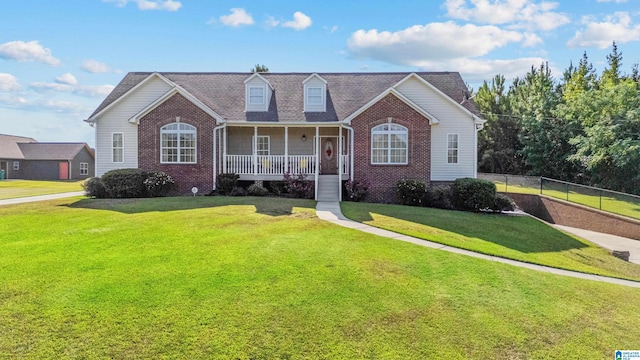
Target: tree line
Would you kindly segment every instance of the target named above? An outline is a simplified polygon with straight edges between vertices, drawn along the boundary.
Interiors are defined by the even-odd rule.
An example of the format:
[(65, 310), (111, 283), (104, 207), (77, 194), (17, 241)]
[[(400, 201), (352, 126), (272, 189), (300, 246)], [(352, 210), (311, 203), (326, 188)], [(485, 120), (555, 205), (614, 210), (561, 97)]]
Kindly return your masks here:
[(600, 75), (595, 71), (585, 52), (576, 67), (572, 62), (559, 79), (554, 79), (547, 63), (533, 68), (522, 78), (515, 78), (507, 88), (504, 75), (497, 75), (489, 82), (485, 81), (473, 97), (486, 122), (484, 130), (479, 133), (478, 151), (479, 171), (483, 172), (542, 176), (616, 190), (640, 195), (640, 78), (637, 64), (633, 65), (631, 74), (621, 74), (622, 55), (614, 41), (610, 54), (606, 57), (607, 65)]

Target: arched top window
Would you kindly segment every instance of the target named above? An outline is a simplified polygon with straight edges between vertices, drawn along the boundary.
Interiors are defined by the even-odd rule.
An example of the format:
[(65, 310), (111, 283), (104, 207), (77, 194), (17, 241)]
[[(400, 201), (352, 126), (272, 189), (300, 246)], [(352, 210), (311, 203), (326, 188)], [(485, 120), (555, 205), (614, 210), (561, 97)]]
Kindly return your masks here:
[(371, 133), (371, 164), (408, 164), (408, 129), (404, 126), (392, 123), (385, 123), (372, 128)]
[(161, 163), (196, 163), (196, 128), (191, 125), (183, 123), (173, 123), (163, 126), (161, 129)]

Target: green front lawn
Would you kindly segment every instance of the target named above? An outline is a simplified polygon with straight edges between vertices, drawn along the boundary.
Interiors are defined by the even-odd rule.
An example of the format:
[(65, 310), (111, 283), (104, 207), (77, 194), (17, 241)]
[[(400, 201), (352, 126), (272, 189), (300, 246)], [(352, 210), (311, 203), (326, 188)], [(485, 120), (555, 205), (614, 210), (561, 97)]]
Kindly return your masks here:
[(82, 191), (82, 185), (85, 180), (57, 181), (47, 181), (25, 180), (0, 180), (0, 199), (4, 199), (25, 197), (60, 193), (69, 192)]
[(486, 254), (543, 265), (582, 272), (631, 279), (640, 280), (640, 265), (625, 262), (610, 255), (606, 250), (574, 236), (566, 234), (531, 217), (525, 216), (505, 216), (490, 214), (483, 214), (394, 205), (342, 202), (342, 211), (348, 218), (377, 227), (431, 241)]
[(93, 358), (334, 359), (409, 359), (432, 358), (461, 359), (562, 359), (571, 358), (594, 359), (611, 358), (615, 349), (637, 349), (640, 332), (640, 289), (562, 277), (435, 250), (344, 228), (317, 219), (312, 201), (265, 198), (188, 197), (132, 200), (69, 199), (0, 207), (0, 358)]

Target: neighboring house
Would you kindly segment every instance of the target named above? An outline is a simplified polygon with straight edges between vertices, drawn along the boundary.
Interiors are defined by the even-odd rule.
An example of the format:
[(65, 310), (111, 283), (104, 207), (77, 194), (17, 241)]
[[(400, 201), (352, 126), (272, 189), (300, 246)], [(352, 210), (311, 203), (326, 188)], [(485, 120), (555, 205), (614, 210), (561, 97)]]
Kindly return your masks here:
[(370, 184), (370, 199), (374, 201), (394, 201), (396, 181), (405, 178), (418, 179), (428, 183), (449, 182), (462, 177), (476, 177), (477, 135), (483, 123), (462, 79), (457, 72), (386, 73), (164, 73), (134, 72), (127, 75), (86, 121), (96, 128), (96, 175), (100, 176), (111, 169), (136, 168), (165, 171), (175, 178), (181, 192), (187, 193), (194, 186), (206, 193), (215, 188), (215, 177), (221, 173), (237, 173), (242, 180), (263, 182), (282, 179), (285, 173), (304, 174), (316, 183), (316, 200), (339, 199), (343, 190), (339, 184), (350, 178), (367, 180)]
[(5, 171), (5, 178), (10, 179), (43, 180), (72, 180), (85, 179), (95, 175), (95, 160), (93, 150), (85, 143), (41, 143), (32, 138), (7, 135), (0, 134), (0, 169)]

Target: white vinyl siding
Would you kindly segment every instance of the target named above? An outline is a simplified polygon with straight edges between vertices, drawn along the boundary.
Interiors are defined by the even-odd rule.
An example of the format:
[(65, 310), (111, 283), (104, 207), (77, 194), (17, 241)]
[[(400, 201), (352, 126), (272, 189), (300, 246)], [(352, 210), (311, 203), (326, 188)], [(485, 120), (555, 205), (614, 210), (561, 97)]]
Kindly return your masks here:
[[(123, 168), (138, 168), (138, 125), (130, 123), (129, 119), (172, 88), (167, 83), (159, 78), (155, 77), (141, 86), (128, 96), (122, 99), (98, 119), (95, 126), (96, 136), (96, 176), (100, 176), (106, 172), (111, 170)], [(112, 133), (122, 133), (124, 136), (124, 155), (122, 163), (114, 163), (112, 149)]]
[(371, 131), (371, 164), (377, 165), (384, 164), (396, 165), (408, 163), (408, 130), (403, 126), (391, 123), (376, 126)]
[(326, 84), (319, 76), (315, 75), (307, 79), (304, 83), (304, 112), (326, 112)]
[(459, 137), (458, 134), (447, 134), (447, 163), (450, 164), (457, 164), (458, 162)]
[(124, 162), (124, 133), (112, 133), (112, 162), (115, 163), (120, 163)]
[(196, 151), (197, 147), (196, 140), (196, 128), (188, 124), (180, 123), (172, 123), (161, 128), (161, 163), (196, 163)]
[[(476, 134), (475, 125), (472, 116), (451, 102), (443, 95), (428, 87), (417, 79), (410, 78), (395, 89), (419, 106), (438, 118), (440, 123), (431, 125), (431, 181), (449, 181), (465, 177), (476, 177), (475, 156), (476, 149), (474, 143)], [(458, 134), (458, 164), (449, 164), (447, 146), (448, 134)]]
[(80, 165), (79, 171), (80, 169), (80, 175), (85, 176), (83, 175), (88, 175), (89, 171), (89, 164), (87, 163), (82, 162), (78, 165)]

